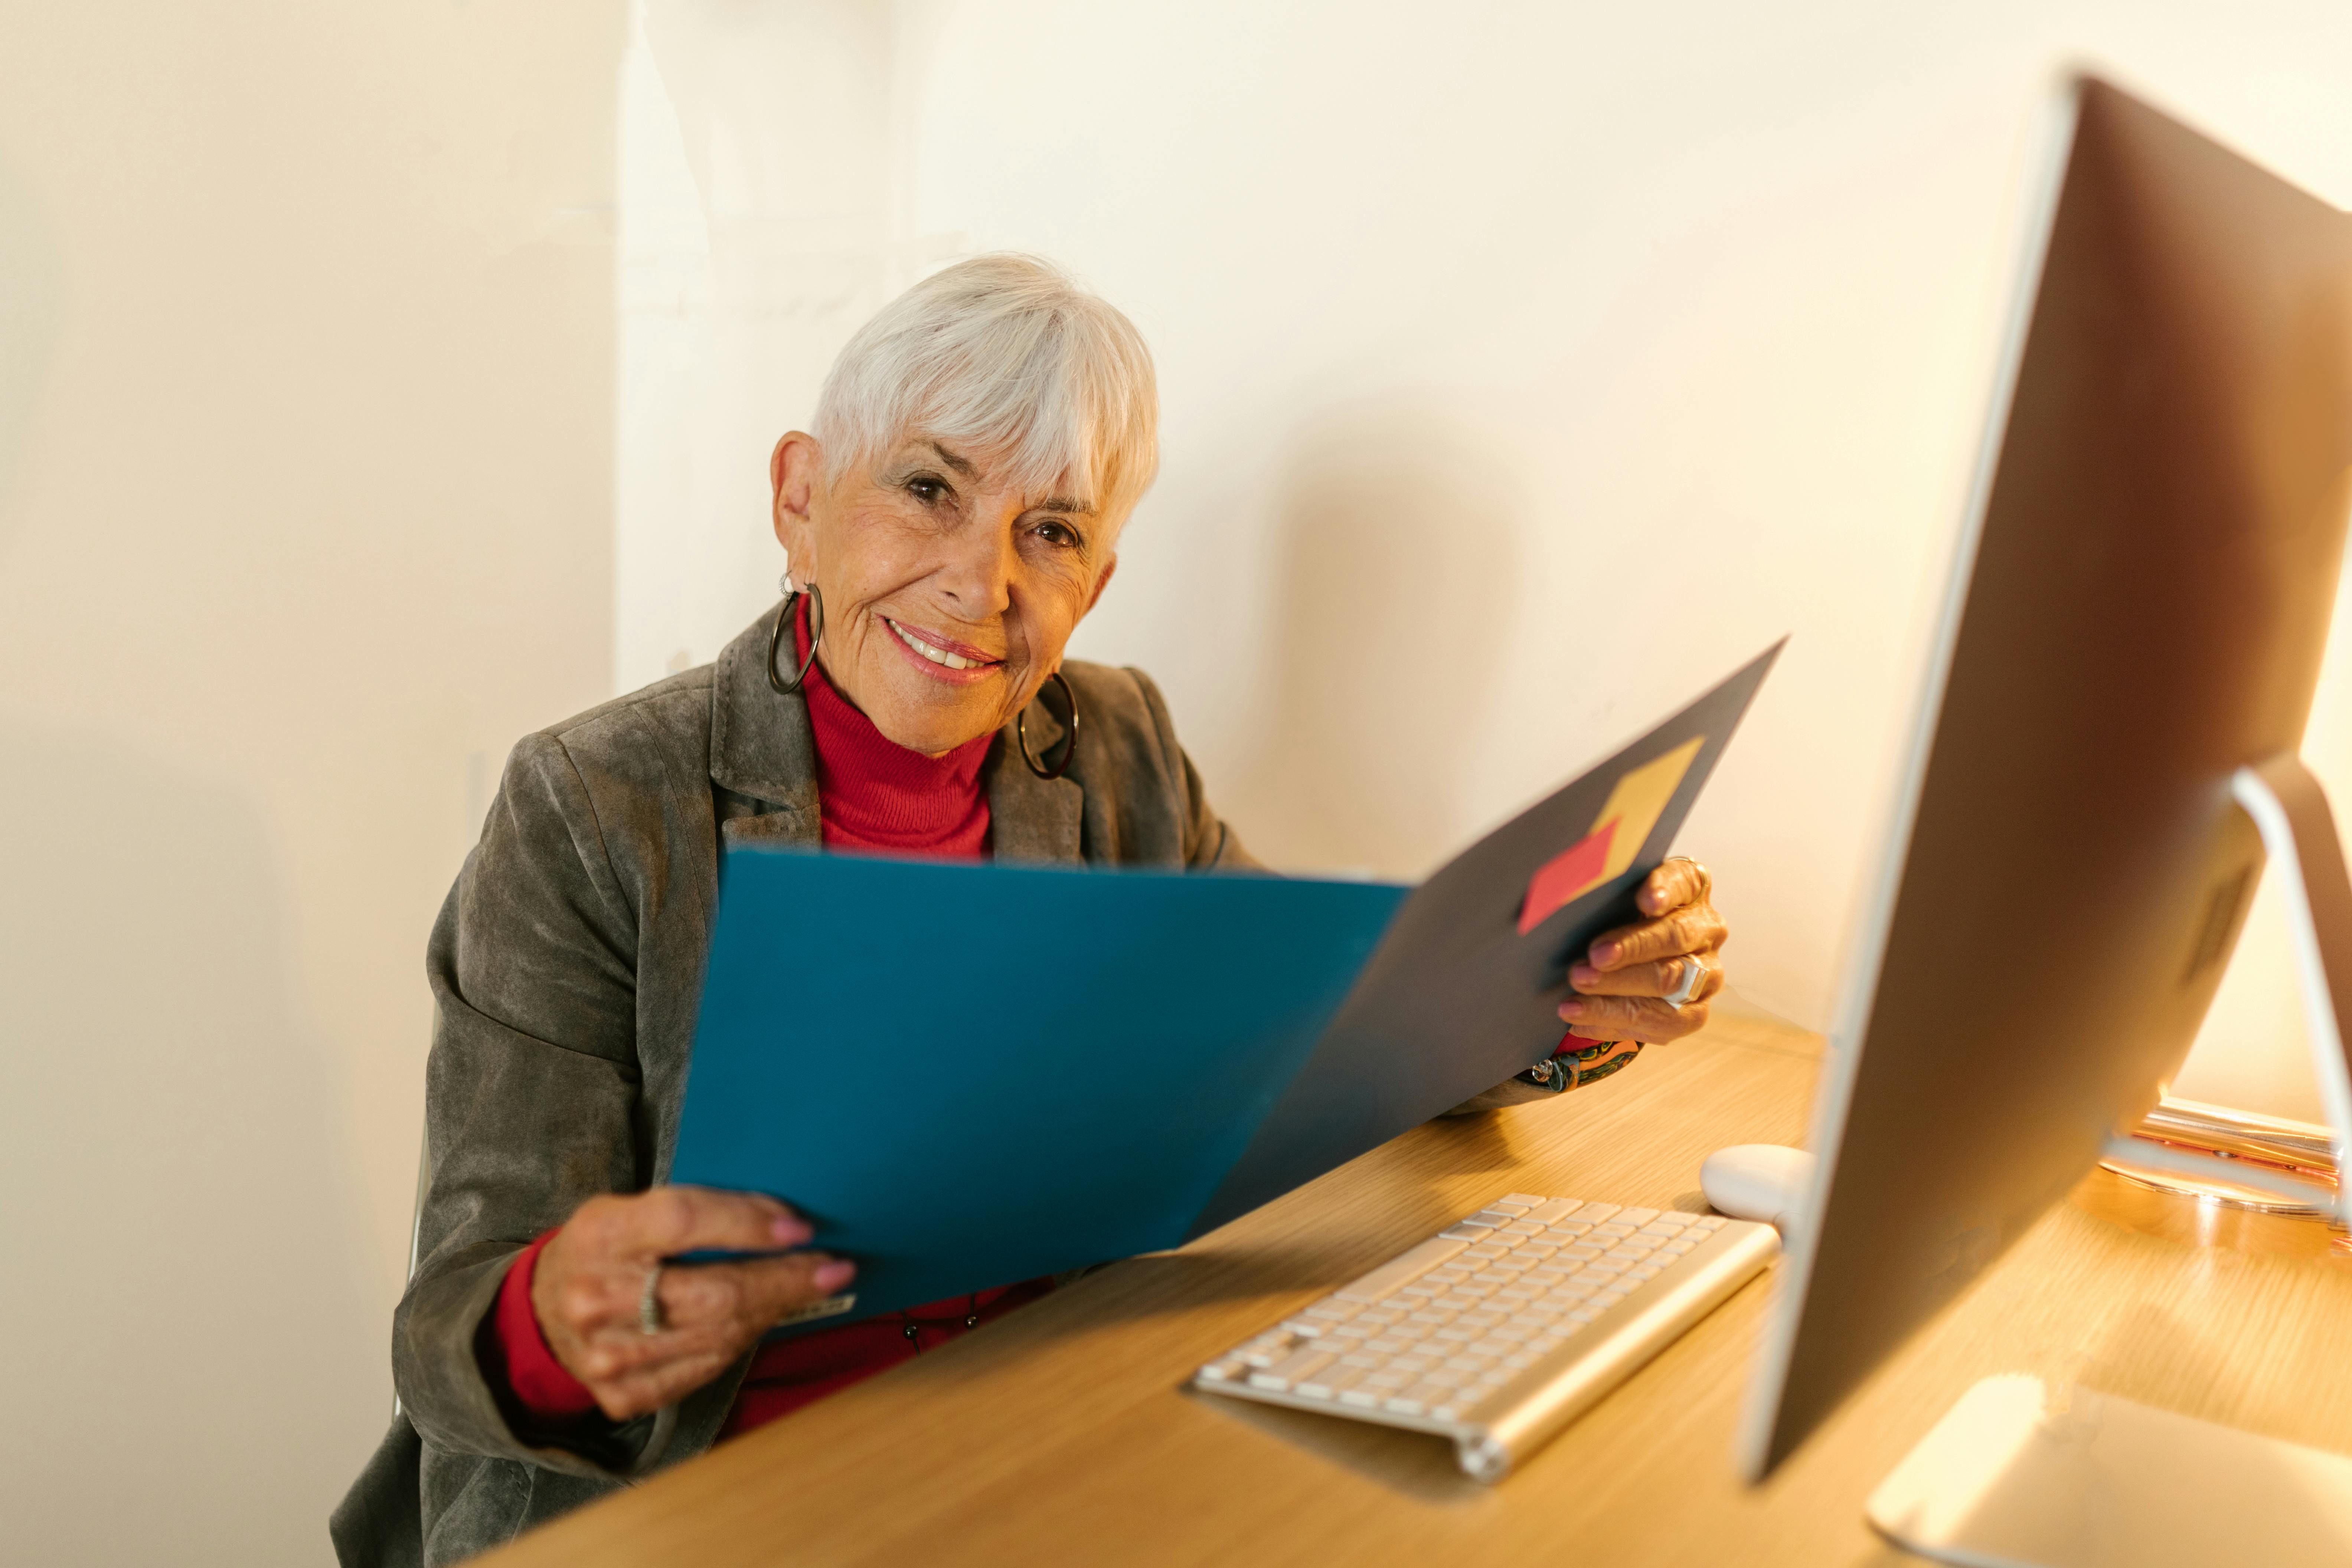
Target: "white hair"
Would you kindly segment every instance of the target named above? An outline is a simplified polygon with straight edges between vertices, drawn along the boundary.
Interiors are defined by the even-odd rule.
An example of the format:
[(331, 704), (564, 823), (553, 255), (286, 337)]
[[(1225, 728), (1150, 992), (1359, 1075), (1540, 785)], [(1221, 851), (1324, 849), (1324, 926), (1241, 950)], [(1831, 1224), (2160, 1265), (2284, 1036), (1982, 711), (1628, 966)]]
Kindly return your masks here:
[(879, 310), (845, 345), (823, 384), (814, 424), (828, 483), (879, 459), (891, 445), (915, 432), (977, 448), (1004, 465), (1009, 478), (1033, 496), (1082, 482), (1087, 501), (1108, 521), (1120, 521), (1150, 485), (1158, 466), (1156, 381), (1150, 352), (1129, 320), (1054, 266), (1034, 257), (997, 252), (963, 260), (924, 279)]

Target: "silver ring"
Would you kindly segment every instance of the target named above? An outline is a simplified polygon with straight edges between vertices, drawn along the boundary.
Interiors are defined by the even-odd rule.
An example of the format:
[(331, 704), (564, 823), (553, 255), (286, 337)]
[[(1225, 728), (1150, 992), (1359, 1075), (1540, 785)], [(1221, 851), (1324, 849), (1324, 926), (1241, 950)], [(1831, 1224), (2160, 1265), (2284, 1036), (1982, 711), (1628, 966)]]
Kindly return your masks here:
[(656, 1261), (647, 1272), (639, 1302), (638, 1322), (642, 1333), (650, 1337), (660, 1333), (666, 1326), (657, 1291), (664, 1265)]
[(1675, 991), (1664, 994), (1662, 999), (1677, 1009), (1688, 1004), (1711, 971), (1702, 958), (1693, 954), (1685, 956), (1683, 961), (1687, 967), (1682, 982)]

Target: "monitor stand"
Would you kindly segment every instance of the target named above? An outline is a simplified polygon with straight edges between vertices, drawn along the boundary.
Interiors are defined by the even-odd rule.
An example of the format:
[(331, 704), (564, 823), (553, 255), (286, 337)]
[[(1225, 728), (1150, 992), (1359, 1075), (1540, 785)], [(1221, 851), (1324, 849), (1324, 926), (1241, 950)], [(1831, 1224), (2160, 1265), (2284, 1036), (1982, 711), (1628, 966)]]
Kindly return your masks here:
[[(2049, 1391), (2038, 1378), (2021, 1374), (1985, 1379), (1969, 1391), (1873, 1494), (1866, 1511), (1874, 1527), (1911, 1552), (1970, 1568), (2204, 1568), (2215, 1563), (2352, 1563), (2352, 1460), (2075, 1388)], [(2339, 1230), (2352, 1221), (2352, 1183), (2343, 1180), (2352, 1118), (2352, 1065), (2345, 1053), (2352, 1000), (2352, 886), (2322, 786), (2292, 754), (2235, 773), (2231, 793), (2259, 830), (2288, 903), (2317, 1080), (2328, 1121), (2326, 1182), (2314, 1180), (2321, 1152), (2308, 1150), (2299, 1176), (2293, 1162), (2227, 1157), (2119, 1132), (2107, 1140), (2108, 1159), (2195, 1184), (2226, 1184), (2327, 1216)]]
[(1873, 1527), (1911, 1552), (1971, 1568), (2209, 1568), (2227, 1563), (2308, 1564), (2352, 1563), (2352, 1458), (2179, 1415), (2076, 1387), (2052, 1389), (2029, 1374), (1989, 1378), (1975, 1385), (1874, 1492), (1865, 1510)]
[(2347, 1005), (2352, 1005), (2352, 887), (2323, 787), (2298, 758), (2290, 754), (2235, 773), (2232, 796), (2254, 823), (2274, 868), (2289, 911), (2316, 1081), (2329, 1126), (2320, 1128), (2183, 1101), (2167, 1100), (2131, 1134), (2109, 1137), (2102, 1163), (2133, 1180), (2207, 1200), (2327, 1219), (2341, 1237), (2352, 1219), (2352, 1186), (2345, 1179), (2347, 1134), (2352, 1134), (2352, 1068), (2347, 1065)]

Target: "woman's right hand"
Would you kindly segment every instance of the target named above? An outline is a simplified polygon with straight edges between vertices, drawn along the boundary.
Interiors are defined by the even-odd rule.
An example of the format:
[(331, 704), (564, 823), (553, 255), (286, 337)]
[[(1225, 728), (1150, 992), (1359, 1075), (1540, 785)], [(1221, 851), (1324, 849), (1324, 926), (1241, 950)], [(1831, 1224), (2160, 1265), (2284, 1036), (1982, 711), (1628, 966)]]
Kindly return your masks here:
[(664, 1268), (657, 1286), (663, 1328), (645, 1333), (639, 1316), (646, 1277), (666, 1258), (699, 1249), (758, 1251), (797, 1246), (810, 1239), (812, 1228), (784, 1205), (764, 1196), (687, 1186), (666, 1186), (630, 1195), (600, 1195), (584, 1203), (539, 1253), (530, 1302), (556, 1359), (592, 1393), (606, 1416), (622, 1421), (667, 1405), (714, 1378), (785, 1314), (838, 1292), (855, 1274), (853, 1264), (816, 1253)]

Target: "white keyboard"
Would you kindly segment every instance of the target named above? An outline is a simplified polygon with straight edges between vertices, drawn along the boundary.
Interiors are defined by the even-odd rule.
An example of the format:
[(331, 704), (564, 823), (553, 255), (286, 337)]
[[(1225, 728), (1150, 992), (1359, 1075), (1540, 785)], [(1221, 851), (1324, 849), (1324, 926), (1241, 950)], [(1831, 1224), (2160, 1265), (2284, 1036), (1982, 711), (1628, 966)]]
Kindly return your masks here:
[(1511, 1193), (1202, 1367), (1192, 1384), (1203, 1390), (1451, 1436), (1466, 1474), (1494, 1482), (1769, 1264), (1780, 1250), (1772, 1226), (1706, 1215)]

